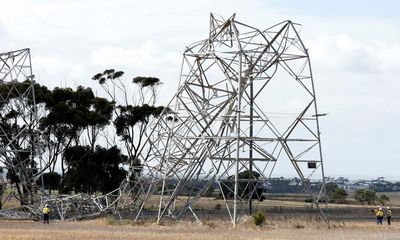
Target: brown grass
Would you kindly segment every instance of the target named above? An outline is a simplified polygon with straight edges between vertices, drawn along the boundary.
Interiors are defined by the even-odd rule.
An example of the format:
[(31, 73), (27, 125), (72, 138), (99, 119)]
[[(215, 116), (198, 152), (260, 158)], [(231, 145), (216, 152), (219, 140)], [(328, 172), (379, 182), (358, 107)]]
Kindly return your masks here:
[(324, 239), (328, 240), (355, 239), (387, 240), (392, 239), (399, 239), (400, 229), (400, 225), (396, 222), (391, 226), (377, 226), (372, 222), (352, 222), (348, 223), (338, 222), (331, 223), (329, 226), (324, 223), (302, 219), (271, 221), (262, 227), (258, 227), (253, 224), (251, 217), (244, 217), (236, 228), (233, 228), (229, 222), (212, 220), (204, 221), (201, 225), (196, 223), (186, 222), (175, 223), (173, 222), (165, 222), (161, 225), (157, 224), (152, 221), (138, 222), (134, 222), (127, 220), (122, 221), (106, 218), (88, 221), (76, 222), (53, 222), (49, 225), (45, 225), (37, 222), (27, 222), (5, 221), (0, 221), (0, 235), (2, 240), (21, 239), (45, 240), (62, 239), (127, 239), (172, 240), (186, 239), (192, 240), (247, 239), (270, 239), (274, 240), (283, 239), (305, 239), (316, 240)]
[[(230, 222), (226, 221), (209, 219), (204, 221), (200, 224), (189, 222), (182, 222), (178, 223), (165, 221), (160, 225), (151, 220), (134, 222), (130, 220), (117, 220), (113, 218), (107, 218), (78, 222), (69, 222), (53, 221), (49, 226), (38, 222), (22, 221), (0, 221), (0, 240), (23, 239), (41, 240), (66, 239), (108, 239), (173, 240), (177, 239), (194, 240), (214, 240), (225, 239), (234, 240), (269, 239), (273, 240), (286, 239), (334, 240), (366, 239), (375, 240), (385, 240), (400, 239), (400, 222), (394, 222), (392, 226), (376, 226), (373, 220), (373, 216), (368, 215), (370, 206), (353, 205), (349, 204), (345, 205), (329, 204), (329, 208), (343, 208), (350, 207), (356, 209), (365, 209), (366, 214), (372, 220), (361, 222), (333, 222), (329, 225), (310, 217), (302, 219), (292, 217), (287, 214), (283, 214), (273, 219), (269, 219), (265, 225), (260, 227), (255, 226), (251, 217), (243, 217), (237, 227), (233, 228)], [(305, 203), (302, 195), (293, 195), (275, 196), (270, 200), (257, 203), (260, 208), (279, 206), (283, 207), (302, 208), (310, 207), (310, 203)], [(194, 207), (214, 210), (217, 204), (220, 204), (222, 209), (226, 208), (223, 200), (217, 199), (201, 198)], [(400, 193), (390, 193), (391, 202), (387, 204), (393, 207), (400, 206)], [(154, 196), (146, 207), (156, 206), (159, 200)], [(17, 201), (11, 201), (7, 208), (15, 207)], [(181, 207), (179, 200), (175, 206)]]

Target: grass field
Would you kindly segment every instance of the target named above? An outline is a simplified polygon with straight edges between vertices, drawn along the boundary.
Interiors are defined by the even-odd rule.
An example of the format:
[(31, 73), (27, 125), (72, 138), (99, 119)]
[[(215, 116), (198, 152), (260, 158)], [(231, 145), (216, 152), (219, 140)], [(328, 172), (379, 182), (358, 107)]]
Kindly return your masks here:
[(252, 224), (249, 218), (234, 228), (228, 222), (218, 221), (209, 221), (202, 224), (181, 222), (176, 224), (171, 223), (162, 225), (149, 222), (143, 223), (135, 223), (128, 221), (119, 222), (106, 219), (100, 219), (88, 221), (76, 222), (52, 222), (49, 226), (38, 222), (4, 221), (0, 221), (0, 235), (2, 240), (21, 239), (44, 240), (65, 239), (121, 239), (176, 240), (183, 239), (198, 240), (247, 239), (271, 239), (275, 240), (282, 239), (339, 240), (359, 239), (384, 240), (399, 239), (400, 233), (400, 224), (395, 223), (391, 226), (377, 226), (372, 222), (333, 223), (329, 226), (321, 222), (312, 222), (299, 219), (295, 220), (281, 221), (269, 221), (264, 227), (257, 227)]
[[(133, 222), (129, 220), (117, 220), (110, 218), (105, 218), (76, 222), (52, 221), (50, 225), (45, 225), (39, 222), (27, 221), (12, 221), (0, 220), (0, 240), (23, 239), (41, 240), (68, 239), (129, 239), (170, 240), (174, 239), (202, 240), (227, 239), (231, 240), (250, 239), (271, 239), (276, 240), (281, 239), (340, 240), (359, 239), (382, 240), (400, 239), (400, 223), (397, 217), (400, 210), (400, 193), (389, 193), (391, 200), (388, 204), (394, 209), (394, 222), (392, 226), (377, 226), (374, 222), (374, 217), (370, 211), (375, 205), (371, 206), (352, 204), (351, 197), (348, 204), (329, 204), (326, 213), (332, 221), (330, 225), (326, 224), (319, 218), (304, 211), (310, 211), (310, 203), (304, 202), (304, 196), (300, 194), (272, 195), (265, 201), (255, 203), (258, 207), (267, 213), (268, 222), (264, 227), (256, 227), (252, 222), (251, 217), (245, 217), (237, 227), (233, 228), (229, 221), (219, 220), (204, 220), (205, 219), (214, 219), (219, 216), (219, 211), (215, 211), (215, 207), (218, 203), (223, 206), (223, 200), (217, 199), (201, 198), (194, 207), (198, 209), (204, 208), (203, 224), (187, 222), (166, 222), (160, 225), (148, 220), (144, 222)], [(18, 201), (11, 201), (9, 207), (15, 207)], [(150, 200), (148, 208), (154, 208)], [(155, 197), (154, 206), (158, 202)]]

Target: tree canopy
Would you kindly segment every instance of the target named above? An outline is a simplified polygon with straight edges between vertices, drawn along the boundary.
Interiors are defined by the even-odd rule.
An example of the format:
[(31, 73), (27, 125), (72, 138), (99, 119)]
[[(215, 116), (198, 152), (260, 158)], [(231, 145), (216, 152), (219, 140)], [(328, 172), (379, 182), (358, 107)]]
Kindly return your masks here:
[(359, 189), (355, 191), (354, 198), (362, 204), (366, 203), (369, 205), (374, 204), (377, 199), (376, 192), (372, 190), (368, 189)]
[(126, 172), (121, 165), (128, 160), (127, 159), (116, 146), (107, 149), (97, 145), (93, 153), (91, 150), (90, 146), (75, 146), (67, 149), (65, 153), (66, 154), (67, 164), (69, 167), (67, 174), (67, 187), (77, 192), (81, 192), (92, 193), (98, 191), (105, 193), (113, 190), (119, 187), (119, 185), (126, 176)]
[[(21, 195), (21, 200), (25, 192), (38, 191), (34, 186), (42, 183), (39, 178), (38, 156), (32, 154), (42, 153), (44, 188), (50, 191), (57, 189), (63, 192), (70, 190), (89, 193), (111, 191), (118, 187), (122, 180), (126, 178), (127, 168), (134, 171), (139, 171), (141, 160), (138, 156), (139, 149), (144, 146), (144, 139), (149, 125), (164, 111), (164, 107), (155, 105), (158, 86), (162, 83), (157, 77), (136, 77), (125, 82), (123, 78), (125, 72), (112, 69), (107, 69), (93, 77), (105, 91), (106, 97), (97, 96), (90, 87), (79, 86), (75, 88), (65, 87), (59, 87), (49, 90), (46, 86), (35, 83), (32, 88), (32, 81), (18, 82), (0, 85), (0, 105), (0, 126), (3, 132), (0, 136), (0, 142), (4, 143), (11, 136), (17, 136), (16, 143), (20, 142), (17, 134), (19, 130), (27, 126), (26, 123), (31, 123), (30, 128), (38, 135), (32, 135), (29, 145), (20, 146), (21, 151), (15, 154), (11, 160), (14, 165), (21, 166), (21, 169), (29, 170), (29, 177), (35, 180), (28, 189), (24, 189), (28, 185), (17, 188)], [(20, 173), (11, 168), (6, 173), (7, 178), (17, 185), (21, 182)], [(32, 112), (24, 120), (19, 103), (27, 103), (27, 109)], [(40, 121), (32, 121), (35, 110)], [(23, 94), (31, 90), (35, 92), (31, 95)], [(39, 147), (38, 151), (30, 151), (35, 147)], [(36, 105), (33, 104), (33, 95), (35, 95)]]
[(328, 183), (327, 185), (326, 183), (326, 194), (328, 198), (328, 202), (335, 203), (346, 203), (346, 198), (348, 195), (348, 194), (345, 190), (338, 187), (337, 184), (332, 183)]

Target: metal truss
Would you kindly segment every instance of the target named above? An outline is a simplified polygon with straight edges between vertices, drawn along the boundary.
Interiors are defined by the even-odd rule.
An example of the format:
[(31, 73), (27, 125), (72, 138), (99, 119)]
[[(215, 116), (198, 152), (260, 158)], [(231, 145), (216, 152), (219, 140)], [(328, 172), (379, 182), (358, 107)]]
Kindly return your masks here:
[[(36, 108), (34, 85), (34, 76), (32, 72), (30, 49), (22, 49), (16, 51), (0, 53), (0, 105), (1, 109), (0, 116), (1, 120), (0, 129), (0, 167), (5, 174), (5, 170), (13, 175), (14, 180), (18, 182), (18, 188), (14, 185), (8, 196), (4, 196), (1, 205), (12, 196), (16, 197), (25, 204), (32, 204), (35, 200), (35, 194), (37, 190), (36, 181), (41, 175), (41, 161), (36, 161), (39, 157), (39, 134), (37, 130), (38, 124), (38, 118)], [(0, 184), (4, 187), (7, 183)], [(40, 162), (38, 167), (37, 162)]]
[[(48, 198), (43, 201), (44, 204), (48, 204), (51, 208), (55, 210), (54, 216), (55, 215), (62, 220), (74, 220), (86, 218), (91, 218), (99, 216), (103, 216), (105, 214), (111, 214), (116, 213), (117, 208), (121, 195), (120, 189), (117, 189), (104, 195), (96, 196), (91, 196), (87, 194), (66, 195), (62, 195), (52, 196)], [(31, 212), (35, 212), (35, 216), (41, 216), (41, 208), (37, 207), (33, 208)]]
[[(59, 219), (65, 220), (89, 218), (111, 213), (119, 214), (116, 209), (121, 198), (121, 192), (120, 188), (101, 196), (91, 196), (86, 194), (68, 195), (49, 195), (43, 190), (42, 165), (38, 126), (39, 121), (38, 117), (34, 91), (35, 83), (32, 71), (30, 49), (22, 49), (15, 51), (0, 53), (0, 105), (1, 109), (0, 116), (1, 120), (0, 129), (0, 166), (1, 170), (0, 183), (1, 191), (10, 184), (7, 194), (1, 194), (1, 206), (11, 199), (17, 199), (23, 203), (23, 212), (16, 210), (6, 210), (0, 211), (0, 217), (19, 219), (24, 218), (40, 218), (43, 205), (48, 203), (53, 210), (53, 216)], [(7, 183), (5, 176), (6, 172), (11, 173), (16, 184)], [(13, 113), (15, 117), (9, 118)]]
[(23, 206), (23, 211), (17, 210), (4, 210), (0, 211), (0, 217), (10, 219), (33, 219), (40, 220), (42, 215), (42, 209), (45, 203), (54, 211), (51, 214), (53, 218), (64, 220), (78, 220), (98, 217), (107, 214), (113, 214), (120, 217), (120, 208), (118, 211), (118, 204), (121, 198), (121, 192), (119, 188), (109, 193), (100, 196), (84, 194), (83, 193), (74, 195), (50, 195), (42, 198), (42, 202), (38, 201), (33, 204)]
[[(299, 25), (289, 21), (284, 21), (264, 30), (259, 29), (237, 21), (235, 15), (226, 20), (211, 14), (210, 19), (210, 29), (208, 38), (191, 45), (184, 50), (179, 89), (154, 127), (141, 154), (142, 166), (135, 170), (138, 174), (133, 193), (136, 219), (145, 214), (145, 209), (149, 202), (156, 200), (158, 207), (158, 221), (166, 217), (179, 220), (187, 213), (191, 213), (195, 219), (199, 220), (193, 206), (204, 194), (210, 186), (217, 184), (232, 222), (235, 225), (241, 216), (249, 209), (251, 214), (254, 199), (261, 199), (263, 193), (267, 188), (269, 179), (278, 161), (288, 160), (302, 182), (306, 192), (310, 194), (317, 207), (321, 195), (324, 191), (324, 184), (319, 185), (317, 190), (311, 181), (316, 180), (324, 181), (324, 177), (316, 97), (308, 52), (299, 36)], [(277, 118), (268, 106), (275, 104), (275, 109), (290, 109), (291, 114), (287, 114), (284, 121)], [(289, 101), (293, 101), (290, 107), (285, 107)], [(271, 87), (281, 83), (281, 87)], [(199, 180), (207, 183), (199, 185)], [(269, 92), (270, 87), (275, 90)]]
[[(268, 181), (278, 162), (287, 162), (289, 167), (297, 173), (305, 189), (325, 219), (318, 203), (325, 188), (319, 126), (319, 117), (309, 55), (299, 36), (299, 25), (287, 20), (264, 30), (258, 29), (237, 21), (234, 15), (226, 20), (211, 14), (209, 35), (207, 39), (195, 43), (187, 47), (183, 55), (179, 89), (163, 113), (149, 130), (146, 142), (139, 154), (141, 166), (130, 169), (127, 178), (117, 190), (101, 196), (91, 196), (84, 194), (69, 196), (49, 196), (42, 190), (40, 202), (33, 186), (42, 173), (42, 163), (38, 149), (37, 117), (32, 70), (29, 49), (0, 54), (1, 118), (15, 111), (22, 113), (17, 121), (22, 127), (12, 133), (0, 125), (0, 166), (16, 174), (27, 198), (20, 199), (29, 204), (24, 206), (32, 216), (39, 217), (42, 204), (49, 204), (57, 218), (65, 220), (100, 216), (111, 213), (116, 215), (127, 214), (135, 218), (146, 217), (156, 207), (158, 222), (167, 217), (177, 220), (190, 216), (199, 221), (195, 205), (209, 189), (217, 186), (227, 209), (227, 214), (235, 226), (242, 215), (253, 211), (253, 199), (258, 202), (268, 188)], [(19, 218), (27, 215), (11, 211), (1, 211), (0, 216)], [(4, 201), (16, 195), (15, 187), (8, 196), (3, 197)], [(313, 180), (320, 180), (323, 184), (316, 185)], [(23, 158), (25, 151), (31, 158)]]

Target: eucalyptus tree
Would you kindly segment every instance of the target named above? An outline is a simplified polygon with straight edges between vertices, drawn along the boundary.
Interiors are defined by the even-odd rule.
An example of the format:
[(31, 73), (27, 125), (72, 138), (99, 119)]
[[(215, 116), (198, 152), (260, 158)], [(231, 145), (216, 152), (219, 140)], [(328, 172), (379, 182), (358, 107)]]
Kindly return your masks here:
[(40, 128), (43, 132), (45, 146), (49, 161), (51, 164), (50, 172), (54, 172), (58, 162), (60, 162), (62, 179), (61, 184), (61, 190), (63, 187), (65, 174), (67, 171), (66, 157), (65, 150), (72, 147), (81, 145), (82, 139), (88, 142), (90, 151), (94, 151), (97, 139), (100, 131), (110, 124), (114, 107), (114, 103), (104, 98), (96, 97), (91, 89), (80, 86), (75, 90), (68, 88), (56, 88), (52, 91), (46, 103), (46, 108), (48, 112), (45, 116), (41, 118), (40, 124)]
[(153, 77), (136, 77), (129, 81), (123, 78), (124, 72), (112, 69), (108, 69), (101, 73), (94, 75), (92, 79), (97, 81), (111, 100), (116, 103), (113, 122), (116, 134), (124, 144), (128, 158), (127, 163), (130, 170), (129, 180), (134, 181), (137, 175), (141, 170), (141, 162), (145, 159), (140, 159), (139, 152), (145, 143), (145, 139), (146, 133), (156, 117), (158, 117), (165, 108), (162, 106), (156, 106), (158, 90), (161, 83), (160, 79)]
[(83, 192), (91, 194), (97, 191), (101, 191), (104, 194), (118, 188), (120, 184), (126, 175), (126, 171), (121, 166), (122, 163), (127, 161), (127, 156), (123, 155), (120, 150), (115, 146), (108, 149), (97, 145), (93, 151), (90, 146), (86, 145), (87, 146), (75, 146), (67, 148), (65, 152), (66, 157), (69, 168), (66, 177), (66, 188), (73, 190), (76, 192)]
[[(60, 185), (61, 181), (61, 176), (59, 173), (55, 172), (47, 172), (43, 174), (44, 184), (44, 188), (47, 189), (48, 189), (50, 195), (52, 192), (52, 190), (58, 189)], [(40, 181), (40, 179), (38, 179), (37, 184), (41, 184)]]

